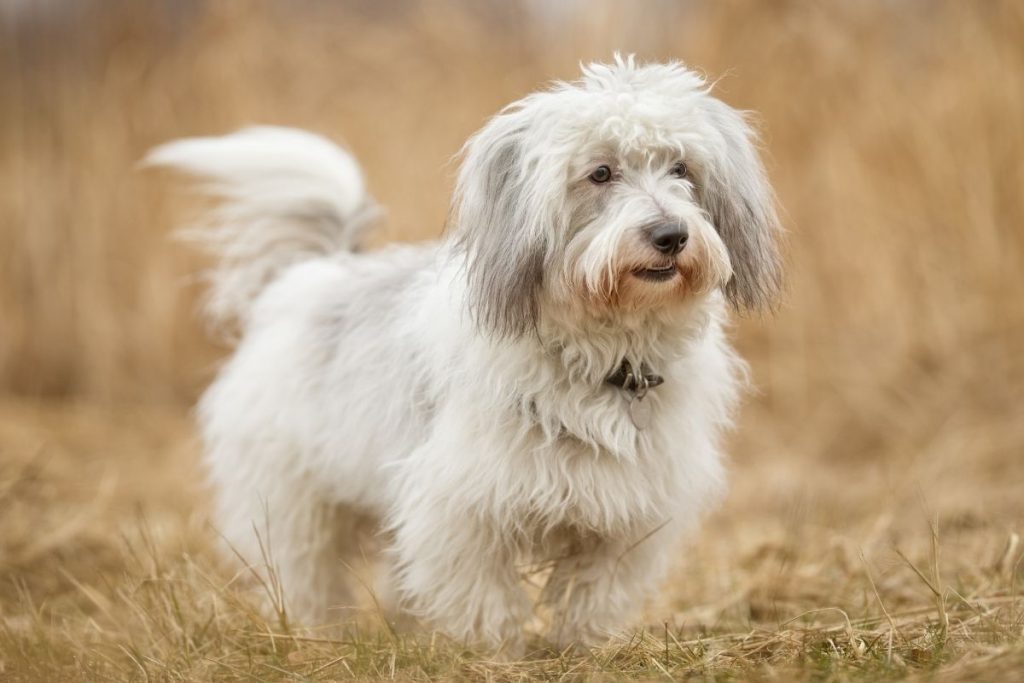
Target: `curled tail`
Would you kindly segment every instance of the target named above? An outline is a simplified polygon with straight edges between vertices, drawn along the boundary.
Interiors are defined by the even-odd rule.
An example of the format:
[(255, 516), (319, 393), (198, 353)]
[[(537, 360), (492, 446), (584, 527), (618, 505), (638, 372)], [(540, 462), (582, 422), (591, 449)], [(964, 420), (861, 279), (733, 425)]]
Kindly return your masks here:
[(182, 139), (154, 148), (146, 157), (144, 164), (181, 170), (205, 180), (204, 190), (222, 200), (201, 225), (183, 232), (185, 237), (213, 255), (217, 261), (209, 276), (211, 287), (205, 310), (211, 322), (220, 325), (232, 323), (245, 324), (250, 307), (263, 288), (286, 267), (299, 261), (357, 248), (362, 233), (379, 211), (366, 190), (361, 171), (353, 157), (323, 137), (296, 129), (262, 126), (247, 128), (226, 136)]

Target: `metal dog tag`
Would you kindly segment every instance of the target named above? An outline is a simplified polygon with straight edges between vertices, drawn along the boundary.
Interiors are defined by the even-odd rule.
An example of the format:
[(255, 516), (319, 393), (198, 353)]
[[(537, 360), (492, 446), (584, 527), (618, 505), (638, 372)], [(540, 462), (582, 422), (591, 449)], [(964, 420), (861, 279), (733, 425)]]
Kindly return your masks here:
[(644, 401), (644, 396), (640, 395), (633, 397), (629, 404), (628, 410), (630, 418), (634, 426), (639, 430), (643, 430), (650, 426), (652, 415), (652, 410), (649, 402)]

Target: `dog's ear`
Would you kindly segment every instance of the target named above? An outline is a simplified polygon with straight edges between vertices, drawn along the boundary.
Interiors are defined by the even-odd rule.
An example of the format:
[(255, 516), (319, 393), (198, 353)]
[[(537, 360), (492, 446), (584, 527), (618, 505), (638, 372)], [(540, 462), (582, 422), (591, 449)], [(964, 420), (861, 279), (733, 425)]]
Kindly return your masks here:
[(735, 308), (750, 310), (771, 310), (778, 299), (782, 280), (782, 266), (779, 252), (780, 226), (774, 203), (774, 196), (754, 144), (756, 137), (743, 115), (717, 99), (708, 97), (706, 117), (714, 129), (711, 159), (699, 186), (702, 201), (729, 253), (733, 274), (724, 291)]
[(470, 308), (476, 322), (484, 331), (504, 337), (517, 337), (535, 327), (538, 314), (538, 296), (543, 280), (546, 247), (543, 200), (532, 188), (530, 168), (536, 165), (524, 159), (524, 138), (528, 133), (528, 126), (522, 111), (508, 111), (497, 116), (466, 143), (453, 202), (452, 215), (455, 243), (464, 252)]

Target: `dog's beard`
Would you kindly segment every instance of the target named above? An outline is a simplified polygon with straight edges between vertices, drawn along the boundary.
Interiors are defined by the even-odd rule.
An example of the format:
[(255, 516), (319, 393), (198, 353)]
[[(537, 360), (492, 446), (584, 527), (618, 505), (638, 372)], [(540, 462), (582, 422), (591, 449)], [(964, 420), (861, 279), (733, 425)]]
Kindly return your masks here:
[(676, 256), (666, 256), (653, 251), (640, 229), (628, 229), (616, 240), (598, 237), (568, 260), (568, 271), (563, 279), (567, 296), (593, 311), (604, 314), (620, 311), (643, 311), (684, 303), (726, 285), (733, 271), (725, 247), (709, 225), (695, 224), (684, 250)]

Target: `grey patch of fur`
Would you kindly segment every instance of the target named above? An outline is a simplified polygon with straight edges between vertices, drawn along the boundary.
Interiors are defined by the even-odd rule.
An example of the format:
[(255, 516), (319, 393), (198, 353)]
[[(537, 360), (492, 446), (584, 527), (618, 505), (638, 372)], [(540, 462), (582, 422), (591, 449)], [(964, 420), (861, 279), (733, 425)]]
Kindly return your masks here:
[(708, 115), (711, 122), (721, 134), (726, 152), (713, 160), (701, 185), (702, 201), (729, 252), (733, 275), (724, 289), (730, 301), (736, 309), (767, 310), (773, 307), (779, 295), (782, 282), (782, 267), (778, 245), (780, 227), (774, 204), (774, 197), (753, 143), (754, 135), (741, 113), (717, 100), (710, 99)]
[(542, 284), (546, 246), (538, 219), (531, 210), (527, 184), (527, 170), (523, 166), (521, 141), (522, 125), (512, 121), (513, 115), (507, 114), (495, 118), (467, 144), (465, 158), (460, 172), (455, 204), (456, 244), (465, 253), (470, 307), (476, 321), (481, 328), (499, 336), (517, 337), (535, 327), (538, 314), (538, 292)]

